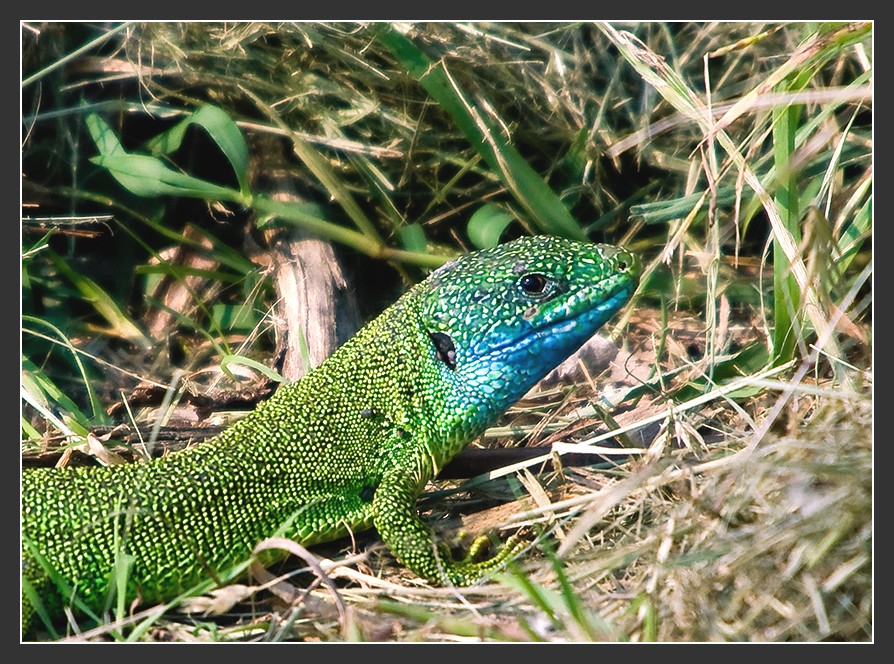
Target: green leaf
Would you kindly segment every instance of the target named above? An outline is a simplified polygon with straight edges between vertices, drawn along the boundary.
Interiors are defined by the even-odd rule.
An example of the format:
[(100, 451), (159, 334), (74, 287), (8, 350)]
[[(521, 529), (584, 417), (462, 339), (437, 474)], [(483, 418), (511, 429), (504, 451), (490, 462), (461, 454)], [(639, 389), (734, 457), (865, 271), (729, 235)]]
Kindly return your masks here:
[[(704, 196), (703, 192), (698, 192), (676, 198), (671, 198), (632, 205), (629, 216), (630, 220), (640, 220), (647, 224), (657, 224), (686, 217)], [(732, 186), (725, 186), (717, 188), (715, 203), (718, 207), (724, 207), (734, 204), (736, 196), (736, 189)]]
[(229, 367), (233, 365), (240, 365), (247, 366), (276, 382), (282, 382), (283, 378), (278, 372), (252, 359), (243, 356), (235, 355), (228, 355), (223, 358), (220, 365), (222, 371), (234, 380), (240, 380), (230, 371)]
[(205, 105), (168, 130), (158, 135), (146, 143), (147, 149), (154, 154), (170, 154), (179, 149), (188, 128), (192, 125), (197, 125), (203, 128), (226, 156), (234, 170), (242, 195), (246, 197), (250, 195), (248, 172), (249, 150), (243, 135), (234, 121), (221, 108), (211, 105)]
[(126, 152), (112, 128), (97, 114), (91, 113), (86, 117), (85, 122), (89, 132), (101, 155), (106, 156), (122, 155), (127, 153)]
[(253, 329), (259, 321), (259, 317), (256, 311), (252, 308), (242, 304), (238, 305), (224, 304), (215, 304), (212, 308), (212, 316), (214, 320), (222, 330), (233, 331), (249, 331)]
[(403, 246), (407, 251), (420, 252), (426, 252), (428, 244), (423, 228), (420, 224), (409, 224), (399, 227), (398, 232)]
[(91, 158), (91, 162), (109, 170), (110, 174), (124, 187), (134, 194), (143, 197), (150, 197), (166, 195), (191, 197), (209, 200), (219, 200), (243, 203), (241, 192), (217, 185), (173, 170), (157, 157), (135, 154), (116, 154), (109, 156), (99, 156)]
[(493, 203), (486, 203), (476, 210), (469, 219), (467, 230), (468, 237), (475, 246), (480, 249), (493, 247), (497, 245), (504, 230), (515, 220), (515, 216), (498, 205)]
[[(100, 154), (89, 161), (106, 169), (126, 189), (137, 196), (150, 197), (166, 195), (194, 197), (210, 200), (219, 200), (243, 203), (244, 199), (243, 193), (178, 172), (154, 156), (128, 153), (123, 147), (115, 133), (108, 124), (96, 114), (89, 114), (85, 122)], [(219, 113), (207, 110), (199, 119), (215, 127), (213, 137), (226, 145), (222, 148), (237, 170), (237, 175), (244, 190), (243, 183), (247, 161), (247, 149), (240, 133), (239, 138), (243, 144), (241, 148), (234, 144), (238, 142), (224, 129), (218, 128), (222, 123)], [(176, 136), (168, 139), (165, 145), (174, 144)], [(191, 121), (196, 121), (195, 113)], [(178, 140), (183, 140), (181, 132)]]

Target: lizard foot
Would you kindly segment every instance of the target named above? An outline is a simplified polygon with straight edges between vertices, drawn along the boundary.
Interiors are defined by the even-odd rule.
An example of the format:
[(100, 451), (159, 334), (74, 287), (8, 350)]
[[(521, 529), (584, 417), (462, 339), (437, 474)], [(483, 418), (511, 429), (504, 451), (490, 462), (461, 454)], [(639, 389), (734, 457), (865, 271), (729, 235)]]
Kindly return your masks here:
[(474, 583), (486, 575), (500, 568), (516, 556), (524, 549), (526, 542), (524, 538), (517, 534), (512, 536), (489, 558), (482, 558), (482, 553), (492, 546), (491, 538), (485, 535), (475, 538), (469, 547), (466, 556), (459, 560), (454, 560), (449, 552), (443, 546), (439, 559), (445, 579), (455, 586), (467, 586)]

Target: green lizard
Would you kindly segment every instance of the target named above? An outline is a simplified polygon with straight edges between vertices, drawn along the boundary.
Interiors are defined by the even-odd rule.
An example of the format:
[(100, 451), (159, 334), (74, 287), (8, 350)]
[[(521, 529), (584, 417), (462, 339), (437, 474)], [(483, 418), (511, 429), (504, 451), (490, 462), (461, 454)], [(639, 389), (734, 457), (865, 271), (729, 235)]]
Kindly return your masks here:
[(205, 444), (147, 462), (115, 466), (25, 470), (22, 480), (22, 629), (27, 635), (38, 613), (45, 621), (57, 619), (66, 605), (100, 613), (110, 606), (116, 560), (131, 560), (124, 599), (148, 604), (169, 601), (204, 580), (223, 581), (263, 538), (277, 534), (311, 545), (374, 526), (394, 556), (417, 575), (435, 584), (468, 585), (504, 563), (518, 548), (508, 544), (490, 559), (456, 561), (433, 544), (431, 532), (416, 513), (416, 501), (427, 481), (547, 373), (579, 347), (632, 296), (639, 274), (639, 263), (632, 253), (613, 247), (537, 235), (461, 256), (435, 270), (301, 380), (282, 387), (267, 401)]

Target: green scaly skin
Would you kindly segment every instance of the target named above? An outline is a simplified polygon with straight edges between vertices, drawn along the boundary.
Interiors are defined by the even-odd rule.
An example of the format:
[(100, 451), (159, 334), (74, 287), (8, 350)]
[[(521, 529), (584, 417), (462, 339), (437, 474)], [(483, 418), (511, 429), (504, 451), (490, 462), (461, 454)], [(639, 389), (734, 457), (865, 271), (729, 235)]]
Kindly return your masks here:
[(26, 470), (22, 482), (23, 582), (23, 634), (30, 633), (37, 612), (57, 620), (66, 604), (100, 613), (109, 607), (115, 561), (123, 551), (133, 561), (127, 577), (126, 606), (136, 597), (145, 605), (169, 601), (198, 584), (229, 581), (260, 540), (278, 533), (307, 546), (374, 526), (395, 557), (416, 574), (435, 584), (468, 585), (504, 563), (518, 547), (506, 546), (491, 559), (455, 561), (434, 545), (430, 530), (417, 516), (416, 501), (427, 481), (547, 373), (579, 347), (632, 296), (640, 269), (635, 256), (617, 248), (537, 235), (462, 256), (433, 272), (300, 381), (280, 388), (273, 397), (213, 439), (194, 448), (147, 462), (118, 466)]

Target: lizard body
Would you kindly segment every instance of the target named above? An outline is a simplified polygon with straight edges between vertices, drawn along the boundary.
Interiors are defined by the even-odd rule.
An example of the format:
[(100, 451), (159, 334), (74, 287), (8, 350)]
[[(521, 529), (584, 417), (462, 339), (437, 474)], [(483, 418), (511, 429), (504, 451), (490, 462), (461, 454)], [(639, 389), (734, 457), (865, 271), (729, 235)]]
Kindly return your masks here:
[(467, 585), (505, 561), (505, 552), (481, 562), (455, 561), (435, 548), (429, 530), (416, 514), (416, 501), (424, 486), (445, 464), (553, 368), (590, 338), (631, 296), (638, 279), (638, 261), (631, 253), (612, 247), (537, 235), (462, 256), (435, 270), (301, 380), (281, 387), (268, 401), (205, 444), (147, 462), (116, 466), (25, 470), (22, 481), (23, 634), (33, 625), (35, 612), (54, 620), (65, 605), (77, 604), (99, 614), (109, 606), (116, 562), (130, 561), (125, 590), (127, 603), (138, 597), (144, 604), (168, 601), (205, 580), (226, 581), (259, 541), (276, 533), (308, 545), (374, 526), (392, 553), (413, 572), (431, 582)]

